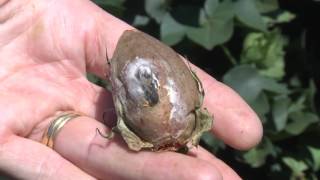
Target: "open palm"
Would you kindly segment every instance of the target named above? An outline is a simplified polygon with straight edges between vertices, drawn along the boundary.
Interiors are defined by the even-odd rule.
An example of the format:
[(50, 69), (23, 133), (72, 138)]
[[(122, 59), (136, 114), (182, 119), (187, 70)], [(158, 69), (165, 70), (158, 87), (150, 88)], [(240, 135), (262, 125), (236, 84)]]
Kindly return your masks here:
[[(122, 31), (133, 28), (103, 11), (89, 1), (83, 0), (31, 0), (27, 1), (11, 0), (0, 1), (0, 106), (1, 112), (0, 125), (0, 170), (16, 178), (23, 179), (89, 179), (93, 178), (104, 179), (222, 179), (239, 179), (236, 173), (220, 160), (201, 148), (195, 148), (187, 155), (170, 152), (155, 153), (142, 151), (137, 153), (129, 151), (121, 138), (117, 137), (108, 141), (96, 135), (95, 128), (109, 130), (101, 121), (105, 110), (112, 108), (112, 100), (109, 92), (89, 82), (86, 78), (86, 73), (90, 72), (104, 78), (108, 76), (108, 66), (106, 62), (106, 56), (111, 57)], [(229, 88), (217, 81), (199, 69), (194, 67), (203, 83), (206, 94), (204, 104), (215, 117), (214, 125), (212, 132), (226, 143), (237, 149), (247, 149), (258, 143), (261, 137), (262, 129), (259, 119), (243, 100)], [(53, 115), (66, 110), (78, 111), (86, 115), (69, 122), (56, 137), (54, 151), (40, 143), (43, 132), (48, 126)], [(106, 120), (110, 122), (115, 118), (109, 115)]]

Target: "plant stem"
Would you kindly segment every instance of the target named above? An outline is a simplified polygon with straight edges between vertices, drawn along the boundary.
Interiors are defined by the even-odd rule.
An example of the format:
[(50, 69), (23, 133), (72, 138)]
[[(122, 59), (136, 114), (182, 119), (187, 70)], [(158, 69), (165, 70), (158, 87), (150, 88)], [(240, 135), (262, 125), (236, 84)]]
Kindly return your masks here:
[(223, 50), (226, 55), (228, 59), (231, 63), (233, 66), (237, 65), (237, 61), (236, 60), (233, 56), (228, 48), (223, 45), (221, 45), (222, 50)]

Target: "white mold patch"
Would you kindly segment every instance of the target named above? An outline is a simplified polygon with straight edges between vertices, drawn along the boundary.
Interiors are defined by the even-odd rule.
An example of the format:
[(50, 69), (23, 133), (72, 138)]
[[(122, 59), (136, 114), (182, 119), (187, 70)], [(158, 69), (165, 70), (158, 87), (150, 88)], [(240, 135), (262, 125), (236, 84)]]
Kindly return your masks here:
[(151, 106), (157, 104), (159, 100), (158, 90), (160, 85), (159, 82), (156, 71), (156, 67), (150, 62), (151, 61), (143, 58), (137, 57), (136, 58), (126, 65), (124, 75), (125, 80), (128, 87), (127, 89), (130, 96), (134, 101), (141, 105), (147, 105)]

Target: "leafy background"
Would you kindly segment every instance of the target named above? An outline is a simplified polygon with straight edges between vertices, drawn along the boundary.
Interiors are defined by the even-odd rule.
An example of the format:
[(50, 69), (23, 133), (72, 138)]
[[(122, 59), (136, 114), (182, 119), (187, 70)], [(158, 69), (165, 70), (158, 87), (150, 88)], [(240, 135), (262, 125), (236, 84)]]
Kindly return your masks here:
[(248, 151), (240, 152), (227, 146), (210, 134), (205, 134), (202, 139), (201, 144), (207, 149), (230, 165), (245, 179), (320, 179), (320, 125), (319, 112), (320, 100), (318, 91), (320, 79), (320, 46), (319, 30), (316, 26), (317, 22), (316, 17), (320, 17), (319, 1), (295, 0), (289, 1), (267, 0), (143, 0), (136, 1), (122, 0), (93, 0), (99, 5), (116, 16), (139, 29), (159, 39), (168, 45), (213, 76), (222, 81), (234, 89), (247, 101), (260, 117), (264, 126), (264, 138), (258, 146)]
[[(170, 46), (217, 79), (227, 84), (238, 92), (250, 105), (260, 117), (264, 126), (264, 136), (262, 142), (256, 147), (248, 151), (240, 152), (227, 146), (210, 134), (206, 134), (202, 137), (201, 144), (207, 149), (235, 169), (243, 179), (286, 179), (303, 180), (308, 179), (315, 180), (320, 178), (320, 121), (319, 117), (320, 101), (318, 89), (320, 88), (320, 30), (317, 26), (320, 15), (320, 5), (318, 0), (293, 0), (289, 1), (267, 0), (138, 0), (134, 1), (124, 0), (92, 0), (107, 11), (139, 29), (159, 39)], [(89, 73), (88, 78), (92, 81), (100, 85), (104, 83)]]

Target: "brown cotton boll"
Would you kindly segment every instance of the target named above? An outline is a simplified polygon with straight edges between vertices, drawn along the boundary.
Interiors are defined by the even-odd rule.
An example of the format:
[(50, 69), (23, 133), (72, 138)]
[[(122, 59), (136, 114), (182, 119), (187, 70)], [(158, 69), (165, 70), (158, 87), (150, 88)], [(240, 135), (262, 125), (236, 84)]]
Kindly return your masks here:
[(198, 145), (199, 140), (202, 133), (211, 129), (212, 123), (212, 118), (207, 112), (201, 109), (204, 93), (201, 83), (194, 72), (184, 63), (181, 57), (170, 48), (147, 34), (140, 32), (129, 30), (124, 32), (119, 41), (114, 54), (111, 60), (111, 77), (113, 98), (117, 114), (117, 125), (114, 129), (119, 132), (128, 145), (130, 149), (137, 151), (144, 149), (149, 149), (154, 151), (165, 150), (177, 150), (189, 144)]

